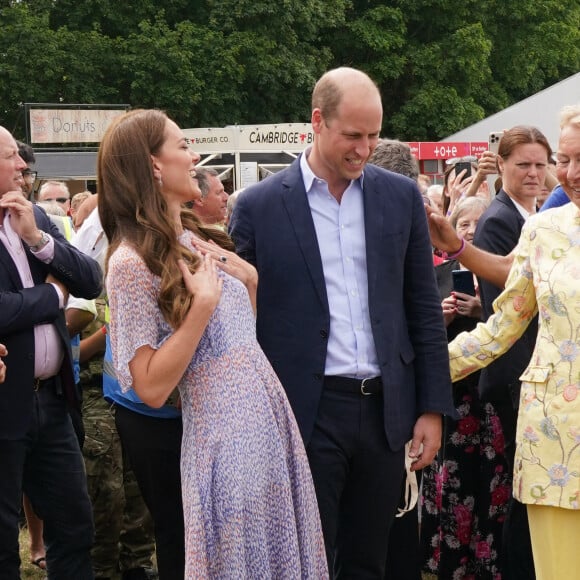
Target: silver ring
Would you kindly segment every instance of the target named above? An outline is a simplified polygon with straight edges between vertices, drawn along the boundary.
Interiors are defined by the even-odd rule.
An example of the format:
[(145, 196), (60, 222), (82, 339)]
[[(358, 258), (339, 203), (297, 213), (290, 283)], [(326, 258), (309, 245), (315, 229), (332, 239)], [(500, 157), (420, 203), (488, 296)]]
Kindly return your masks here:
[(222, 255), (222, 256), (219, 257), (219, 261), (223, 263), (226, 263), (227, 261), (227, 257)]

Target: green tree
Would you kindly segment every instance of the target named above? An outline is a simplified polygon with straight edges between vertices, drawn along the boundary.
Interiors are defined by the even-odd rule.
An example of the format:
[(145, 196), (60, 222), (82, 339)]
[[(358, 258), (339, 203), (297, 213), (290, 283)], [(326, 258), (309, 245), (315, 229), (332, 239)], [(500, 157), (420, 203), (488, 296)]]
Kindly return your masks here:
[(309, 120), (311, 86), (325, 69), (346, 64), (366, 71), (375, 79), (381, 91), (385, 108), (383, 134), (407, 140), (438, 140), (528, 96), (580, 70), (580, 5), (577, 0), (520, 0), (517, 4), (494, 0), (390, 0), (164, 0), (161, 9), (157, 0), (123, 3), (116, 0), (6, 0), (0, 4), (0, 121), (23, 137), (24, 125), (21, 102), (90, 103), (127, 103), (135, 107), (162, 107), (183, 126), (208, 126)]

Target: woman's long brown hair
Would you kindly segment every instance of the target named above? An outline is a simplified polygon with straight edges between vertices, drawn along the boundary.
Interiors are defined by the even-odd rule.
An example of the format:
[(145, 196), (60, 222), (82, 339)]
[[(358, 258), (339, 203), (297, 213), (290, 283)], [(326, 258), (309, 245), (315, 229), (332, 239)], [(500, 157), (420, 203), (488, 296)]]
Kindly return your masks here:
[[(168, 118), (161, 110), (134, 110), (115, 118), (109, 127), (100, 145), (97, 162), (99, 204), (99, 215), (105, 233), (109, 241), (108, 259), (123, 240), (127, 241), (143, 259), (150, 271), (161, 279), (158, 303), (164, 318), (174, 328), (178, 328), (190, 307), (193, 297), (185, 287), (178, 263), (178, 259), (183, 259), (193, 274), (197, 269), (200, 260), (197, 254), (180, 244), (177, 238), (176, 225), (168, 213), (167, 205), (154, 176), (151, 155), (158, 155), (166, 139), (165, 131)], [(184, 229), (191, 231), (205, 240), (212, 239), (222, 247), (233, 250), (233, 244), (226, 234), (215, 228), (205, 227), (190, 210), (184, 209), (181, 216)]]

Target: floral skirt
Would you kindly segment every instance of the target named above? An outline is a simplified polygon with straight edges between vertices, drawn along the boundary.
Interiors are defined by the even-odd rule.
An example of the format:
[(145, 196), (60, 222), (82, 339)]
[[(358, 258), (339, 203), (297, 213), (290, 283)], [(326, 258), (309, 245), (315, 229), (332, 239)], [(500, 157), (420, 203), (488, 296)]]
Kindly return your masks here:
[(423, 491), (421, 501), (421, 530), (422, 570), (446, 580), (473, 579), (502, 579), (499, 564), (502, 530), (511, 494), (511, 476), (504, 452), (504, 439), (499, 418), (491, 403), (480, 403), (475, 379), (470, 377), (454, 385), (455, 403), (460, 416), (459, 421), (445, 417), (443, 445), (438, 457), (423, 473)]

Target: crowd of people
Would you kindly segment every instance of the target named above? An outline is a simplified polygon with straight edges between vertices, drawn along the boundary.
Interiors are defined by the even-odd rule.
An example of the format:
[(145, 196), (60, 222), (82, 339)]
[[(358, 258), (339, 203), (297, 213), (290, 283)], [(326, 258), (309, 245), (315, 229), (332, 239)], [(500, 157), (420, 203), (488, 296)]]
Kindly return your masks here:
[[(516, 126), (504, 132), (497, 152), (449, 162), (442, 187), (429, 183), (405, 143), (379, 138), (383, 113), (379, 89), (364, 72), (344, 67), (326, 72), (312, 92), (313, 143), (288, 168), (228, 197), (218, 173), (199, 164), (178, 126), (161, 111), (136, 109), (114, 118), (99, 147), (97, 193), (71, 194), (65, 182), (47, 180), (33, 197), (35, 153), (0, 126), (0, 426), (0, 579), (20, 578), (19, 534), (24, 506), (30, 537), (30, 560), (53, 580), (253, 578), (350, 579), (572, 579), (579, 564), (574, 542), (580, 507), (578, 302), (580, 209), (580, 106), (564, 109), (554, 177), (549, 178), (553, 152), (544, 135), (533, 126)], [(489, 191), (488, 175), (500, 174), (497, 191)]]

